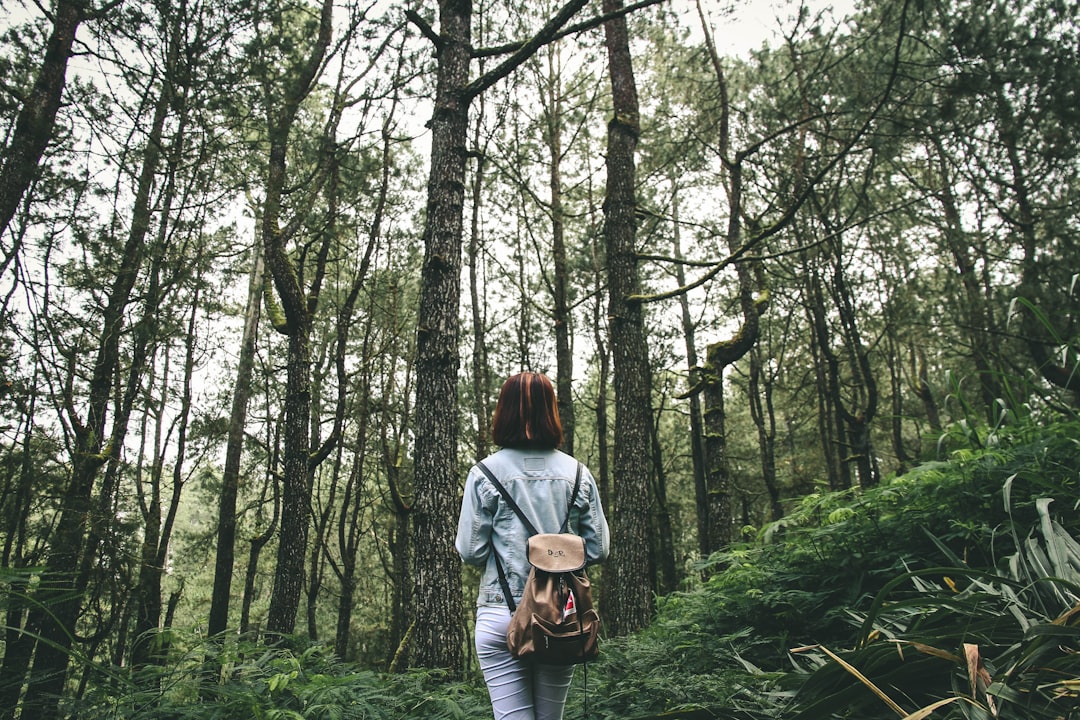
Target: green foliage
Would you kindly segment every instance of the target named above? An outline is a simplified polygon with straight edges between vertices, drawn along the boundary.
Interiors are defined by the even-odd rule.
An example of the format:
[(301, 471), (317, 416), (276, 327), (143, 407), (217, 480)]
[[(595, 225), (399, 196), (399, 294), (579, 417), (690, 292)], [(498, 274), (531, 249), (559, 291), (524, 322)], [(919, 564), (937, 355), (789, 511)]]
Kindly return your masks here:
[[(601, 660), (576, 675), (566, 715), (600, 718), (739, 718), (743, 720), (901, 717), (1042, 719), (1075, 717), (1080, 669), (1080, 525), (1076, 468), (1080, 466), (1080, 423), (1069, 421), (1042, 427), (1003, 427), (992, 445), (956, 451), (950, 460), (930, 463), (866, 491), (810, 494), (784, 521), (766, 528), (754, 543), (733, 548), (702, 563), (693, 587), (658, 599), (659, 615), (650, 627), (631, 637), (606, 640)], [(476, 676), (460, 681), (432, 671), (387, 676), (338, 661), (323, 645), (259, 646), (237, 641), (208, 642), (184, 650), (178, 635), (168, 664), (127, 675), (102, 667), (91, 692), (71, 708), (72, 718), (138, 719), (246, 718), (331, 720), (357, 718), (490, 718), (486, 689)]]
[[(933, 717), (990, 717), (987, 687), (1002, 718), (1064, 717), (1076, 703), (1076, 684), (1080, 674), (1080, 555), (1076, 468), (1080, 466), (1080, 425), (1067, 422), (1041, 428), (1030, 426), (1002, 429), (991, 448), (957, 451), (951, 461), (929, 463), (866, 492), (819, 493), (806, 497), (788, 518), (764, 530), (759, 541), (710, 558), (700, 570), (712, 574), (697, 587), (660, 599), (658, 620), (640, 635), (605, 644), (603, 661), (592, 673), (596, 699), (590, 703), (604, 717), (691, 717), (695, 708), (737, 717), (868, 718), (902, 716), (941, 702)], [(976, 693), (967, 687), (974, 676)]]
[(145, 718), (177, 720), (196, 720), (244, 718), (275, 720), (376, 720), (382, 718), (462, 718), (483, 717), (491, 708), (484, 688), (475, 684), (453, 681), (440, 673), (419, 671), (401, 675), (383, 675), (340, 662), (321, 644), (291, 649), (271, 648), (244, 643), (223, 647), (211, 641), (162, 668), (149, 668), (137, 672), (131, 683), (111, 693), (101, 688), (73, 710), (73, 717), (130, 720)]
[[(1004, 564), (1008, 571), (1001, 575), (972, 568), (950, 552), (951, 565), (900, 575), (880, 593), (863, 619), (856, 648), (841, 657), (825, 650), (835, 663), (825, 663), (820, 655), (812, 662), (817, 668), (799, 691), (796, 720), (829, 717), (889, 718), (898, 706), (908, 713), (951, 699), (963, 699), (937, 716), (947, 717), (1060, 718), (1076, 708), (1080, 655), (1080, 545), (1050, 516), (1048, 498), (1035, 503), (1041, 520)], [(900, 592), (908, 584), (915, 593)]]

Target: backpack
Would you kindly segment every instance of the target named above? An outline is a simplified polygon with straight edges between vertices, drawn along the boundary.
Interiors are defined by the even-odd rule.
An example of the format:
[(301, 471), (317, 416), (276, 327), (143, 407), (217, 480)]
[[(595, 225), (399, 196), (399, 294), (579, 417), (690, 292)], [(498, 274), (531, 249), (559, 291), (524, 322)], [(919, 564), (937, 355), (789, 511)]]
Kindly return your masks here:
[(495, 553), (495, 562), (503, 592), (512, 615), (507, 632), (507, 645), (513, 657), (543, 664), (566, 665), (586, 663), (596, 658), (599, 652), (598, 634), (600, 618), (593, 605), (591, 585), (585, 571), (586, 557), (584, 538), (568, 532), (570, 512), (580, 488), (582, 465), (578, 463), (576, 478), (566, 518), (559, 533), (539, 533), (504, 487), (483, 463), (479, 461), (478, 465), (522, 522), (529, 534), (527, 542), (527, 556), (531, 566), (520, 605), (515, 604), (499, 557)]

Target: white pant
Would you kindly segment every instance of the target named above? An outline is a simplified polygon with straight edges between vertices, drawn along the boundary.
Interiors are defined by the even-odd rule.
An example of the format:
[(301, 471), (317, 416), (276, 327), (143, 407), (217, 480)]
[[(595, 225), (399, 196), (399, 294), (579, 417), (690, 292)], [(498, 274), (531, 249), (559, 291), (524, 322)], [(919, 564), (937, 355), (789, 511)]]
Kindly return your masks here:
[(561, 720), (565, 703), (574, 672), (574, 666), (555, 666), (527, 663), (514, 659), (507, 648), (506, 633), (510, 618), (509, 608), (480, 606), (477, 613), (475, 636), (478, 658), (492, 702), (495, 720)]

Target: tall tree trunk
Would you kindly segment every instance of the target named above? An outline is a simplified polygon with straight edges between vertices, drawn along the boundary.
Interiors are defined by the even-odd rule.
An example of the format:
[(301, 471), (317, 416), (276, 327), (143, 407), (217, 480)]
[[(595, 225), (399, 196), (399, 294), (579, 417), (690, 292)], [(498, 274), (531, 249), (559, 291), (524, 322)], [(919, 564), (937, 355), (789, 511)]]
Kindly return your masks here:
[(554, 275), (552, 281), (553, 316), (556, 345), (556, 385), (558, 409), (564, 433), (563, 450), (572, 455), (574, 451), (575, 414), (572, 389), (573, 385), (572, 319), (567, 287), (569, 280), (565, 234), (561, 163), (563, 154), (562, 141), (562, 110), (561, 66), (555, 67), (560, 57), (557, 47), (548, 55), (548, 66), (545, 133), (550, 157), (548, 169)]
[(470, 99), (462, 93), (468, 81), (471, 46), (472, 3), (441, 0), (437, 85), (432, 130), (431, 154), (417, 340), (416, 425), (424, 431), (417, 433), (415, 444), (415, 503), (413, 512), (415, 604), (418, 608), (411, 647), (414, 664), (423, 667), (463, 668), (464, 633), (460, 579), (460, 561), (452, 542), (458, 500), (457, 429), (458, 318), (468, 105)]
[(999, 363), (999, 353), (995, 336), (999, 333), (992, 308), (993, 300), (984, 296), (977, 270), (972, 237), (964, 230), (960, 206), (954, 192), (955, 179), (950, 170), (950, 162), (939, 137), (933, 135), (930, 139), (940, 176), (940, 186), (936, 194), (942, 208), (944, 221), (943, 236), (947, 248), (953, 259), (964, 297), (961, 310), (966, 316), (959, 326), (967, 333), (970, 346), (971, 358), (976, 370), (985, 417), (993, 424), (998, 401), (1002, 393), (995, 365)]
[(657, 578), (656, 591), (658, 595), (665, 595), (675, 590), (679, 581), (676, 560), (674, 526), (668, 500), (667, 475), (663, 462), (663, 452), (660, 439), (660, 421), (663, 411), (662, 407), (656, 414), (656, 421), (651, 428), (651, 451), (653, 471), (653, 494), (656, 510), (653, 516), (653, 529), (650, 534), (656, 540), (655, 545), (650, 554), (656, 558), (654, 572), (649, 576)]
[[(992, 70), (998, 139), (1005, 152), (1009, 169), (1008, 179), (1005, 183), (1016, 208), (1005, 216), (1019, 236), (1023, 253), (1021, 279), (1018, 296), (1031, 303), (1033, 307), (1021, 306), (1028, 319), (1025, 344), (1038, 372), (1047, 382), (1068, 392), (1074, 407), (1080, 407), (1080, 375), (1077, 371), (1080, 361), (1073, 338), (1065, 333), (1060, 332), (1054, 318), (1038, 314), (1039, 288), (1046, 280), (1039, 255), (1040, 243), (1037, 226), (1039, 221), (1036, 202), (1032, 199), (1033, 189), (1020, 149), (1022, 129), (1005, 88), (1011, 83)], [(992, 423), (1000, 422), (998, 418), (991, 418)]]
[(910, 370), (916, 394), (922, 403), (931, 432), (936, 435), (940, 435), (942, 431), (942, 425), (937, 401), (930, 383), (925, 352), (922, 347), (909, 347), (908, 352), (909, 356)]
[(267, 632), (279, 635), (288, 635), (294, 632), (304, 577), (304, 559), (307, 547), (311, 478), (309, 461), (310, 383), (310, 325), (306, 321), (293, 325), (288, 341), (286, 365), (285, 424), (283, 436), (283, 460), (280, 529), (272, 595), (267, 618)]
[(894, 324), (890, 322), (886, 332), (886, 363), (889, 371), (891, 411), (889, 415), (890, 431), (893, 449), (897, 462), (896, 474), (900, 475), (906, 472), (912, 460), (907, 450), (903, 434), (904, 420), (907, 416), (904, 409), (904, 392), (906, 388), (903, 378), (903, 361), (900, 343), (896, 337)]
[[(357, 562), (359, 541), (363, 534), (360, 524), (363, 505), (363, 483), (366, 454), (363, 450), (366, 439), (368, 422), (366, 416), (357, 428), (357, 438), (353, 445), (354, 449), (349, 475), (343, 490), (337, 529), (340, 565), (336, 568), (341, 588), (337, 604), (337, 614), (334, 639), (334, 649), (337, 656), (343, 660), (348, 660), (352, 614), (357, 581)], [(370, 376), (364, 382), (366, 387), (370, 382)]]
[(229, 421), (225, 462), (218, 505), (218, 524), (214, 579), (208, 623), (208, 633), (212, 638), (219, 635), (227, 629), (235, 558), (236, 530), (236, 507), (239, 488), (242, 453), (251, 379), (253, 372), (264, 275), (262, 244), (257, 242), (252, 249), (252, 264), (249, 280), (248, 297)]
[(30, 581), (29, 571), (23, 573), (31, 563), (25, 554), (28, 542), (27, 529), (32, 496), (31, 489), (35, 476), (32, 461), (31, 442), (34, 435), (34, 422), (37, 396), (31, 392), (26, 410), (17, 485), (12, 497), (7, 500), (5, 523), (6, 533), (0, 567), (13, 569), (5, 596), (4, 647), (3, 661), (0, 665), (0, 719), (10, 720), (14, 715), (34, 646), (34, 637), (28, 624), (28, 606), (27, 597)]
[(413, 505), (406, 501), (401, 485), (402, 481), (396, 459), (387, 463), (388, 481), (393, 505), (393, 526), (390, 532), (390, 550), (392, 558), (393, 582), (391, 606), (392, 612), (389, 647), (394, 650), (393, 656), (388, 659), (388, 668), (391, 673), (411, 665), (410, 639), (409, 635), (416, 617), (413, 601), (414, 584), (412, 578), (414, 557), (412, 542), (413, 535), (412, 520)]
[(484, 104), (482, 96), (475, 126), (473, 145), (477, 148), (475, 169), (472, 186), (472, 214), (470, 226), (468, 255), (470, 300), (472, 320), (472, 375), (473, 409), (476, 423), (475, 458), (484, 458), (490, 453), (490, 429), (492, 413), (489, 401), (491, 382), (486, 341), (486, 320), (485, 316), (486, 298), (482, 296), (483, 280), (480, 275), (481, 237), (480, 224), (484, 184), (485, 151), (479, 149), (481, 125), (484, 112)]
[[(154, 465), (153, 486), (148, 504), (141, 502), (145, 528), (142, 557), (135, 595), (136, 601), (135, 637), (132, 649), (132, 664), (136, 666), (161, 660), (163, 653), (154, 636), (160, 628), (161, 612), (161, 585), (173, 524), (179, 503), (182, 484), (182, 474), (191, 409), (191, 383), (194, 367), (196, 314), (199, 306), (199, 292), (196, 288), (192, 300), (185, 346), (185, 361), (177, 443), (173, 474), (173, 490), (167, 512), (163, 516), (161, 502), (161, 471), (164, 465), (163, 448), (155, 447), (157, 455)], [(173, 107), (181, 111), (180, 126), (172, 143), (159, 223), (153, 248), (142, 319), (137, 327), (137, 334), (144, 337), (143, 345), (158, 334), (158, 321), (167, 290), (163, 286), (162, 275), (166, 270), (167, 253), (172, 207), (177, 193), (173, 179), (182, 154), (187, 114), (183, 113), (184, 93), (178, 93)], [(178, 13), (173, 22), (172, 45), (179, 47), (181, 18)], [(166, 374), (162, 387), (162, 405), (166, 402), (168, 378)], [(193, 258), (193, 266), (198, 268), (198, 258)], [(130, 393), (134, 393), (137, 384), (132, 383)]]
[[(148, 508), (147, 538), (143, 555), (144, 559), (138, 579), (135, 637), (132, 654), (132, 664), (136, 667), (142, 664), (163, 662), (167, 648), (155, 636), (162, 627), (162, 583), (173, 529), (180, 502), (183, 486), (184, 464), (186, 460), (187, 436), (191, 420), (192, 386), (196, 357), (196, 323), (199, 310), (199, 294), (196, 290), (192, 299), (185, 343), (185, 361), (183, 370), (182, 393), (179, 411), (176, 446), (171, 482), (171, 493), (167, 507), (162, 514), (160, 489), (156, 485), (152, 493), (152, 507)], [(165, 460), (160, 455), (155, 462), (155, 476)], [(150, 533), (150, 523), (160, 523)]]
[(724, 392), (721, 373), (714, 373), (711, 366), (707, 366), (702, 372), (703, 392), (703, 407), (706, 492), (705, 513), (706, 517), (703, 558), (730, 544), (731, 526), (730, 472), (726, 443)]
[[(605, 595), (610, 633), (615, 636), (628, 634), (646, 626), (652, 617), (653, 601), (647, 549), (650, 525), (649, 454), (652, 417), (649, 360), (645, 340), (636, 251), (635, 188), (635, 154), (639, 132), (639, 111), (625, 16), (619, 16), (604, 23), (614, 115), (608, 123), (607, 176), (604, 234), (606, 245), (615, 396), (618, 407), (615, 421), (613, 472), (617, 481), (614, 488), (611, 558), (605, 580), (609, 589)], [(609, 13), (622, 9), (622, 0), (603, 0), (603, 11)]]
[[(359, 426), (349, 476), (343, 494), (338, 525), (338, 544), (342, 567), (333, 567), (341, 582), (341, 596), (338, 603), (338, 619), (335, 635), (335, 648), (340, 658), (345, 658), (348, 651), (353, 596), (356, 586), (356, 562), (360, 539), (363, 533), (359, 525), (363, 507), (362, 493), (367, 445), (367, 434), (371, 416), (371, 385), (374, 372), (373, 345), (374, 322), (367, 322), (362, 344), (359, 411), (357, 421)], [(334, 362), (338, 392), (333, 434), (342, 435), (350, 385), (349, 369), (346, 362), (348, 342), (355, 307), (368, 276), (373, 256), (381, 237), (381, 230), (390, 187), (393, 139), (391, 129), (397, 106), (397, 95), (383, 124), (380, 186), (363, 255), (346, 299), (337, 317)], [(339, 180), (336, 163), (329, 193), (331, 202), (331, 225), (336, 219)], [(317, 597), (314, 591), (309, 599), (309, 636), (315, 637), (315, 601)], [(343, 464), (341, 443), (339, 443), (334, 476), (336, 480)], [(367, 317), (373, 316), (375, 308), (372, 293)], [(333, 495), (328, 504), (328, 513), (334, 502)], [(314, 575), (311, 585), (314, 589), (317, 585)], [(388, 325), (395, 331), (397, 322)], [(328, 522), (331, 516), (327, 514), (324, 522)], [(396, 320), (396, 314), (391, 313), (392, 320)], [(324, 532), (320, 525), (320, 538)]]
[(850, 467), (846, 461), (848, 451), (845, 434), (839, 410), (841, 400), (839, 386), (839, 361), (831, 347), (832, 338), (827, 322), (825, 300), (822, 288), (823, 281), (817, 263), (804, 253), (803, 260), (804, 275), (807, 279), (806, 291), (809, 296), (805, 304), (807, 316), (811, 329), (811, 346), (813, 352), (818, 405), (819, 432), (831, 490), (843, 490), (851, 487)]
[(268, 490), (272, 495), (273, 510), (271, 518), (263, 532), (250, 539), (247, 563), (245, 570), (239, 630), (240, 635), (252, 641), (257, 640), (257, 628), (252, 627), (250, 617), (251, 607), (254, 601), (255, 583), (261, 551), (276, 533), (281, 511), (281, 495), (279, 487), (279, 476), (274, 470), (277, 466), (281, 443), (280, 437), (273, 437), (273, 452), (269, 461), (261, 502), (266, 502), (265, 494)]
[(775, 522), (783, 517), (783, 510), (780, 500), (780, 492), (777, 479), (775, 451), (776, 429), (776, 419), (772, 399), (772, 378), (768, 376), (760, 348), (756, 345), (750, 350), (750, 373), (748, 387), (748, 393), (752, 418), (757, 429), (759, 452), (763, 479), (769, 498), (771, 520)]
[[(326, 551), (327, 531), (335, 511), (333, 502), (336, 502), (336, 487), (341, 470), (341, 462), (335, 462), (333, 469), (329, 471), (331, 478), (330, 501), (316, 515), (314, 523), (314, 536), (309, 546), (310, 556), (307, 573), (306, 618), (307, 638), (312, 641), (320, 641), (318, 617), (319, 598), (326, 573)], [(338, 443), (335, 459), (341, 459), (342, 443)], [(313, 499), (319, 496), (319, 492), (313, 492)]]
[[(143, 417), (139, 465), (134, 473), (143, 531), (136, 584), (129, 604), (134, 608), (134, 624), (129, 658), (133, 669), (140, 669), (153, 660), (153, 650), (160, 619), (161, 601), (160, 575), (156, 570), (155, 564), (160, 537), (162, 515), (161, 494), (164, 465), (165, 407), (170, 400), (168, 389), (171, 378), (170, 356), (166, 349), (164, 366), (159, 380), (155, 371), (151, 369), (147, 381), (148, 387), (160, 386), (159, 396), (154, 401), (154, 407), (148, 408)], [(144, 470), (142, 458), (149, 435), (147, 425), (153, 417), (153, 441), (148, 472)]]
[(850, 453), (849, 457), (855, 464), (860, 485), (865, 488), (877, 485), (881, 478), (870, 434), (871, 424), (876, 416), (879, 399), (877, 385), (869, 359), (869, 352), (862, 342), (852, 293), (843, 268), (845, 262), (838, 229), (825, 220), (824, 227), (827, 236), (833, 238), (830, 244), (834, 246), (832, 293), (837, 310), (849, 359), (851, 379), (850, 401), (845, 404), (837, 392), (837, 407), (846, 429)]
[[(413, 589), (412, 515), (414, 494), (406, 484), (407, 480), (401, 471), (405, 448), (405, 430), (412, 426), (410, 405), (412, 376), (410, 363), (406, 361), (400, 376), (404, 376), (404, 383), (398, 387), (397, 358), (412, 355), (407, 351), (394, 351), (389, 367), (380, 375), (387, 380), (381, 392), (383, 398), (401, 397), (402, 406), (396, 427), (393, 422), (391, 404), (382, 402), (383, 414), (379, 422), (382, 459), (393, 516), (389, 542), (392, 570), (391, 619), (388, 666), (391, 672), (410, 666), (409, 630), (412, 626), (415, 610), (412, 603)], [(399, 286), (395, 284), (391, 289), (389, 303), (390, 327), (400, 327), (399, 315), (401, 295)]]
[[(311, 333), (325, 258), (331, 239), (329, 231), (324, 231), (311, 288), (301, 288), (299, 274), (286, 247), (300, 229), (303, 213), (299, 210), (286, 228), (279, 225), (286, 182), (286, 155), (292, 129), (300, 103), (310, 93), (331, 40), (333, 11), (333, 0), (324, 0), (321, 10), (319, 31), (304, 62), (287, 75), (292, 81), (281, 97), (267, 96), (269, 149), (262, 221), (262, 235), (266, 256), (266, 265), (280, 301), (280, 310), (268, 294), (275, 329), (287, 336), (285, 411), (280, 529), (273, 589), (267, 616), (267, 631), (277, 635), (290, 635), (294, 631), (305, 574), (313, 459), (327, 448), (312, 453), (310, 428), (311, 410)], [(323, 139), (322, 160), (329, 162), (316, 173), (316, 190), (326, 180), (334, 151), (328, 137)], [(309, 203), (317, 193), (310, 191)]]
[[(707, 503), (703, 438), (704, 433), (700, 393), (693, 391), (688, 394), (691, 452), (694, 482), (698, 545), (702, 558), (708, 554)], [(692, 388), (697, 387), (699, 378), (698, 357), (696, 347), (696, 329), (690, 312), (689, 299), (686, 293), (681, 293), (679, 299), (684, 343), (688, 366), (688, 385)], [(680, 288), (686, 285), (685, 271), (682, 262), (681, 238), (679, 216), (679, 199), (677, 182), (673, 181), (672, 199), (673, 255), (676, 260), (675, 266), (676, 280)]]
[[(607, 342), (610, 332), (603, 299), (603, 268), (598, 243), (594, 242), (592, 246), (593, 284), (593, 310), (592, 314), (593, 340), (598, 371), (597, 393), (595, 410), (598, 460), (596, 474), (600, 496), (605, 507), (612, 508), (611, 497), (609, 461), (610, 456), (608, 398), (610, 386), (611, 358)], [(599, 223), (594, 221), (591, 225), (598, 228)], [(590, 207), (595, 207), (595, 203), (590, 203)]]
[[(0, 159), (0, 236), (5, 233), (22, 199), (36, 177), (40, 160), (51, 138), (66, 81), (66, 70), (76, 32), (87, 11), (85, 0), (59, 0), (51, 12), (53, 27), (46, 45), (46, 52), (34, 84), (16, 119), (13, 134)], [(14, 254), (14, 249), (0, 264), (0, 273), (5, 271)]]
[[(759, 277), (760, 268), (749, 261), (740, 260), (735, 264), (742, 321), (738, 330), (730, 339), (714, 341), (706, 347), (706, 362), (701, 373), (701, 382), (704, 387), (704, 409), (705, 437), (703, 446), (706, 469), (706, 537), (703, 546), (707, 555), (726, 547), (731, 543), (731, 481), (726, 432), (726, 418), (724, 406), (724, 375), (726, 368), (745, 356), (758, 339), (760, 315), (767, 305), (767, 294), (755, 299), (755, 290), (762, 284)], [(721, 113), (718, 134), (718, 151), (727, 173), (728, 225), (726, 232), (726, 248), (730, 257), (736, 258), (744, 253), (742, 226), (742, 153), (729, 158), (730, 130), (727, 79), (699, 3), (698, 8), (706, 43), (721, 99)]]
[(423, 241), (424, 245), (417, 337), (416, 422), (425, 431), (417, 434), (415, 445), (415, 501), (413, 515), (415, 605), (423, 610), (415, 615), (412, 642), (414, 664), (423, 667), (447, 667), (459, 672), (463, 666), (465, 631), (462, 618), (460, 559), (452, 546), (459, 504), (457, 375), (460, 363), (458, 325), (468, 113), (471, 102), (494, 83), (505, 77), (546, 42), (585, 4), (586, 0), (570, 0), (540, 31), (496, 67), (470, 83), (472, 3), (465, 0), (439, 0), (440, 29), (437, 35), (415, 11), (407, 14), (436, 45), (438, 59), (435, 106), (431, 122), (431, 157)]

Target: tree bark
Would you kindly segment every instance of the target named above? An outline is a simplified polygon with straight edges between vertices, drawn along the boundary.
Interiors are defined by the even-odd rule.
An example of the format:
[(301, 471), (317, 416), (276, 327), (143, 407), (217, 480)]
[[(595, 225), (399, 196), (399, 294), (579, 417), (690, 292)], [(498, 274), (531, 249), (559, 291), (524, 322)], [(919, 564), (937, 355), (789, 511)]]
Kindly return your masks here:
[[(633, 74), (625, 15), (604, 24), (614, 115), (608, 124), (607, 177), (604, 234), (607, 256), (610, 325), (615, 397), (618, 407), (615, 421), (613, 471), (615, 477), (611, 552), (606, 579), (608, 590), (605, 594), (609, 632), (615, 636), (628, 634), (646, 626), (652, 617), (653, 601), (649, 563), (650, 496), (649, 485), (651, 410), (651, 380), (645, 339), (636, 250), (635, 189), (636, 174), (635, 153), (640, 130), (637, 92)], [(622, 0), (604, 0), (603, 11), (608, 14), (622, 8)]]
[(458, 500), (457, 431), (458, 318), (468, 107), (470, 99), (462, 92), (468, 81), (471, 46), (472, 3), (441, 0), (438, 75), (434, 114), (431, 121), (432, 143), (425, 230), (417, 342), (416, 426), (421, 429), (415, 441), (415, 503), (413, 512), (414, 578), (414, 603), (419, 609), (412, 644), (414, 663), (421, 667), (463, 668), (464, 633), (460, 579), (460, 560), (453, 546)]

